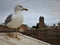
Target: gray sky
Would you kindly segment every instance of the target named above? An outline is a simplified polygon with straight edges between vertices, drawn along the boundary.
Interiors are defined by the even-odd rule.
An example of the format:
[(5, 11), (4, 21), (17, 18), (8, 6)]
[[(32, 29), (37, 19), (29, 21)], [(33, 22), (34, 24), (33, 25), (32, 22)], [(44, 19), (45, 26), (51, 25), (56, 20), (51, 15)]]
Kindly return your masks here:
[(45, 18), (45, 23), (51, 25), (54, 23), (56, 24), (56, 23), (60, 22), (60, 0), (0, 0), (0, 23), (3, 23), (6, 17), (10, 14), (14, 12), (14, 10), (13, 10), (16, 5), (18, 4), (22, 5), (30, 10), (28, 12), (24, 12), (23, 14), (24, 18), (24, 22), (23, 23), (28, 25), (29, 26), (36, 25), (36, 24), (39, 20), (40, 15), (41, 16), (44, 16)]

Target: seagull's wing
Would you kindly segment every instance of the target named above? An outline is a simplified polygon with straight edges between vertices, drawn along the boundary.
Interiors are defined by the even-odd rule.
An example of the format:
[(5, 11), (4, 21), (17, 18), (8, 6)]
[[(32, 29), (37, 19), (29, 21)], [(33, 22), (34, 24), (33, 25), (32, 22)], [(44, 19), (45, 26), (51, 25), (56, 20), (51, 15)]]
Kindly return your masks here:
[(11, 14), (6, 18), (5, 23), (5, 24), (9, 23), (11, 20), (12, 14)]

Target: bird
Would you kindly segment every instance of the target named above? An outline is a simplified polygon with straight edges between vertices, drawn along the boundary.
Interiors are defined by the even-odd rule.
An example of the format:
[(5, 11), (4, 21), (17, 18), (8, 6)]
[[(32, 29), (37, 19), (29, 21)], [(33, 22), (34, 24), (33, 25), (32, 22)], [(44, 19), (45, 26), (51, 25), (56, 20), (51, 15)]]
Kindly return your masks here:
[[(22, 14), (20, 13), (25, 10), (26, 11), (28, 11), (28, 9), (23, 7), (22, 5), (16, 5), (14, 9), (14, 13), (13, 14), (9, 14), (5, 20), (5, 25), (9, 28), (16, 29), (22, 25), (24, 18)], [(16, 32), (16, 38), (17, 36), (17, 30)]]

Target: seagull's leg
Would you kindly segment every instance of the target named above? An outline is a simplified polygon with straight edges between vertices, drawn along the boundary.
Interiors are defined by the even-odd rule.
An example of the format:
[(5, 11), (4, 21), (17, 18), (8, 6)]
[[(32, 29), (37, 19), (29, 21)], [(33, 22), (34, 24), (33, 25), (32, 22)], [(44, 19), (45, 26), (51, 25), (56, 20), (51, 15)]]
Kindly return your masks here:
[(20, 40), (20, 38), (17, 33), (18, 31), (18, 29), (16, 29), (16, 36), (17, 40)]
[(17, 37), (17, 28), (16, 30), (16, 39)]

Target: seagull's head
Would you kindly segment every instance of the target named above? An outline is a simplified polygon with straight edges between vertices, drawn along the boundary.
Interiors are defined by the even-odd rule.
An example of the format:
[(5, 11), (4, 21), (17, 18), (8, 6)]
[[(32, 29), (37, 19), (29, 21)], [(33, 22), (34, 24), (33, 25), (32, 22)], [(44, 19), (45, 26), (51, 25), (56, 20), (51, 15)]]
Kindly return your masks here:
[(16, 5), (15, 8), (15, 10), (25, 11), (23, 10), (28, 11), (28, 9), (23, 7), (24, 6), (18, 5)]

